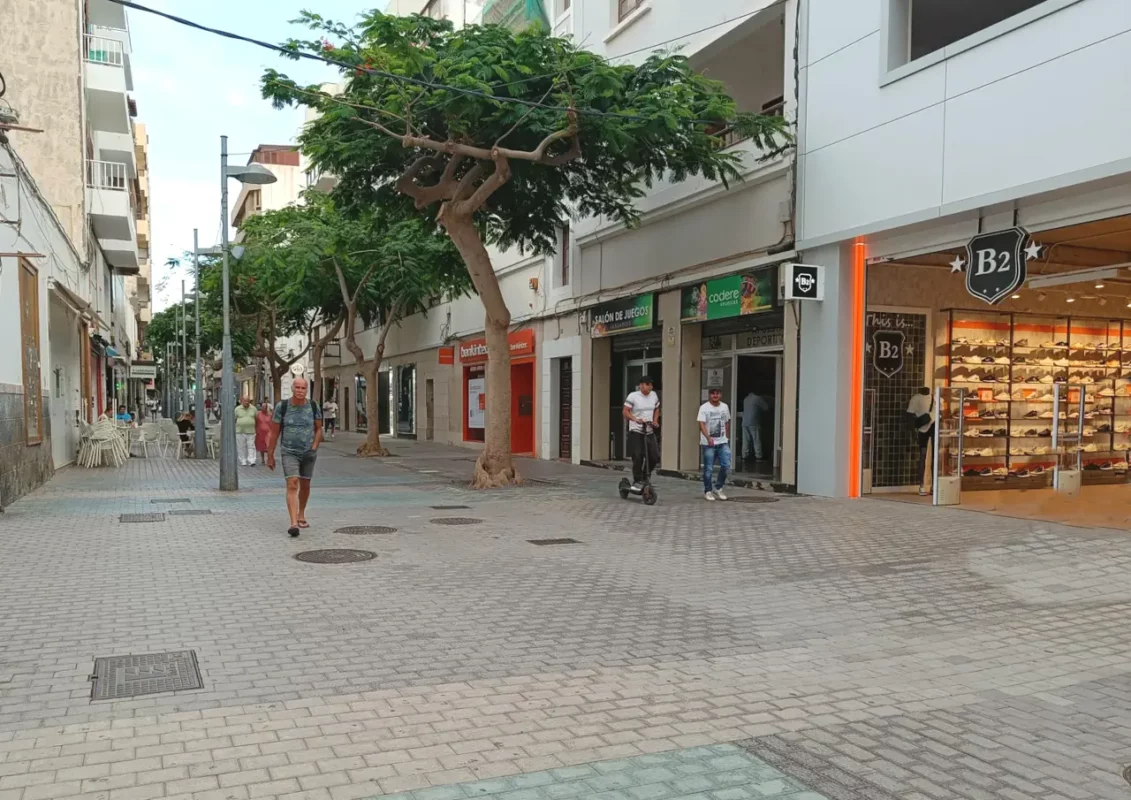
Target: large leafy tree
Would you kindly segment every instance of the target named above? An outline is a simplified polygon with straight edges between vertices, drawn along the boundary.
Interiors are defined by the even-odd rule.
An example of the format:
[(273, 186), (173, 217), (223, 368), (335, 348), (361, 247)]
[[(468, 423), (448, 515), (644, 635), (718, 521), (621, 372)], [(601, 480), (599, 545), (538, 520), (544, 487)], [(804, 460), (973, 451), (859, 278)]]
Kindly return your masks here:
[(598, 215), (632, 224), (636, 219), (635, 202), (652, 182), (664, 176), (678, 181), (695, 174), (726, 182), (740, 175), (740, 154), (724, 150), (721, 135), (730, 128), (752, 139), (768, 154), (788, 145), (789, 136), (780, 118), (740, 113), (721, 83), (696, 73), (684, 56), (655, 54), (638, 66), (614, 64), (538, 27), (516, 33), (498, 26), (469, 26), (455, 32), (449, 22), (418, 16), (389, 16), (373, 10), (354, 29), (307, 12), (301, 20), (322, 37), (288, 42), (293, 54), (317, 55), (342, 64), (345, 83), (341, 94), (331, 95), (314, 86), (303, 87), (273, 69), (266, 72), (261, 88), (277, 105), (302, 104), (321, 114), (302, 134), (302, 147), (317, 167), (340, 176), (336, 192), (352, 206), (394, 205), (405, 200), (438, 219), (461, 254), (484, 305), (489, 358), (487, 370), (487, 430), (473, 485), (498, 486), (517, 480), (510, 452), (510, 362), (507, 338), (511, 319), (485, 244), (544, 253), (553, 252), (559, 227), (572, 215)]

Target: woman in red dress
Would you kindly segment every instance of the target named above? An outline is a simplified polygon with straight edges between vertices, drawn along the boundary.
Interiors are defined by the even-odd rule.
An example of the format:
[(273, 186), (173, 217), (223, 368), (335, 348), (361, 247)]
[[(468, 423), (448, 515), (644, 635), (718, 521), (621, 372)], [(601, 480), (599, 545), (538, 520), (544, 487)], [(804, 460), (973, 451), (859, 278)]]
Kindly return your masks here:
[(273, 415), (270, 403), (264, 402), (261, 406), (256, 418), (256, 433), (255, 446), (260, 458), (260, 462), (265, 462), (267, 454), (271, 420)]

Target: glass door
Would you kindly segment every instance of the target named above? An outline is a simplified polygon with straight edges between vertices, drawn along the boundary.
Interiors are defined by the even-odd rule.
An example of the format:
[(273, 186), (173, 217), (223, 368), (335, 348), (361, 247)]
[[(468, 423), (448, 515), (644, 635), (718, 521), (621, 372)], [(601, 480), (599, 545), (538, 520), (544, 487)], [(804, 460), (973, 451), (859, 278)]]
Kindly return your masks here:
[[(662, 412), (662, 363), (660, 359), (650, 359), (646, 358), (627, 361), (625, 365), (625, 383), (624, 387), (625, 395), (638, 390), (640, 379), (646, 375), (653, 380), (653, 388), (661, 402), (661, 427), (656, 432), (657, 441), (662, 440), (663, 417)], [(628, 421), (622, 419), (622, 433), (621, 442), (627, 442)], [(623, 398), (620, 403), (623, 405)]]
[(398, 368), (397, 421), (397, 428), (396, 432), (398, 436), (415, 436), (415, 365), (405, 365)]

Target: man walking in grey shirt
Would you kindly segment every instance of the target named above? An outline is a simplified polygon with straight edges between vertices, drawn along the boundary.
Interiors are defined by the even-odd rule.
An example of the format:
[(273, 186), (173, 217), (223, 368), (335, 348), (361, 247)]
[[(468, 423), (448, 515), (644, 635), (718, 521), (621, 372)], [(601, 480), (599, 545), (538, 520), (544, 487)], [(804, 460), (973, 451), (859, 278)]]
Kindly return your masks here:
[(323, 439), (322, 413), (317, 404), (307, 399), (308, 385), (304, 378), (298, 377), (293, 381), (291, 398), (278, 403), (273, 415), (267, 454), (267, 466), (274, 471), (276, 442), (281, 441), (283, 471), (286, 481), (286, 498), (290, 521), (288, 532), (293, 538), (299, 536), (300, 529), (309, 527), (305, 515), (318, 449)]

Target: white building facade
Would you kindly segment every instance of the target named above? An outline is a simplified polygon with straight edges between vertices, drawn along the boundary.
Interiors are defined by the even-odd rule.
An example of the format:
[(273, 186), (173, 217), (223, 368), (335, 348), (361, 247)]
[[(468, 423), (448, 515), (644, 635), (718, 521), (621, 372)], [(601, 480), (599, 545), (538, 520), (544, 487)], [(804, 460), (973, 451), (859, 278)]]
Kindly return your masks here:
[[(918, 387), (966, 392), (960, 415), (969, 427), (989, 419), (976, 447), (939, 447), (940, 475), (960, 477), (963, 494), (996, 480), (995, 488), (1047, 486), (1058, 454), (1049, 451), (1049, 424), (1020, 427), (1014, 421), (1051, 418), (1041, 403), (1063, 384), (1086, 403), (1080, 450), (1083, 476), (1127, 474), (1129, 395), (1120, 356), (1131, 337), (1131, 142), (1124, 133), (1131, 109), (1131, 5), (1121, 0), (1019, 0), (992, 4), (968, 0), (802, 0), (800, 18), (797, 243), (801, 261), (825, 268), (824, 301), (802, 304), (797, 487), (802, 492), (831, 496), (932, 488), (931, 461), (924, 476), (914, 435), (901, 418)], [(986, 303), (983, 235), (1015, 229), (1036, 249), (1016, 260), (1002, 252), (1000, 298)], [(937, 427), (954, 431), (955, 420), (939, 418)]]

